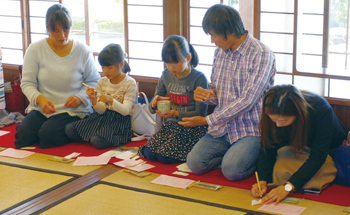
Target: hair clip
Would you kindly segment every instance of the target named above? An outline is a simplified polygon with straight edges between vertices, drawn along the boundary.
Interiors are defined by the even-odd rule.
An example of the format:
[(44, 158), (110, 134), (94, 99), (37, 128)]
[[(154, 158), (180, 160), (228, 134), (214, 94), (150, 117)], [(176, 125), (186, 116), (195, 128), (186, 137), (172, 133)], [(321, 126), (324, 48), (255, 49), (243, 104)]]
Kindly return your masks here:
[(128, 54), (126, 53), (124, 53), (124, 57), (127, 58), (128, 56)]

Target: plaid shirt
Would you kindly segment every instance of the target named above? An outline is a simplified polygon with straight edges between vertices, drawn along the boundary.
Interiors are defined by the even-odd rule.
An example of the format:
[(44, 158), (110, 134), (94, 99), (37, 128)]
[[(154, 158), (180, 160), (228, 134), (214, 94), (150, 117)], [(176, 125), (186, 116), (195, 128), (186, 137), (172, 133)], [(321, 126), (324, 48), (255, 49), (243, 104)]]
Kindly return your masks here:
[(227, 133), (231, 144), (244, 137), (249, 136), (260, 136), (258, 128), (260, 119), (262, 106), (261, 106), (263, 98), (268, 89), (274, 85), (274, 77), (276, 69), (275, 64), (275, 57), (273, 52), (265, 45), (258, 40), (254, 38), (247, 32), (247, 36), (243, 43), (234, 51), (228, 50), (224, 50), (220, 48), (216, 49), (214, 56), (214, 60), (211, 78), (211, 87), (216, 93), (216, 97), (210, 99), (205, 103), (211, 104), (216, 106), (212, 114), (206, 117), (209, 127), (207, 132), (216, 138), (223, 136)]

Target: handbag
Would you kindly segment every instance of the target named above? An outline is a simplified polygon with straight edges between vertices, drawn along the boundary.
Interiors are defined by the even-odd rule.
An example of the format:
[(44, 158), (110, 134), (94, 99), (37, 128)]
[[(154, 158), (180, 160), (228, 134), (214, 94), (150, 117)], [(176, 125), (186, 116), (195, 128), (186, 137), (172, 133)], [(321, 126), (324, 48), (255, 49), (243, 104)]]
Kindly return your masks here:
[[(134, 106), (134, 111), (131, 116), (132, 129), (134, 132), (135, 136), (140, 136), (145, 138), (149, 138), (150, 137), (154, 134), (161, 128), (162, 124), (162, 119), (156, 113), (152, 114), (149, 110), (149, 102), (145, 93), (141, 92), (138, 95), (142, 94), (143, 95), (145, 99), (145, 103), (143, 104), (138, 101), (138, 98)], [(139, 138), (135, 140), (135, 141), (140, 139)]]
[(18, 112), (24, 115), (25, 109), (25, 103), (26, 99), (24, 95), (20, 86), (21, 82), (21, 73), (14, 78), (14, 82), (12, 83), (11, 84), (12, 91), (8, 92), (5, 92), (5, 97), (6, 107), (5, 109), (9, 112)]
[(344, 186), (349, 186), (350, 188), (350, 141), (349, 143), (350, 137), (350, 133), (349, 131), (348, 137), (348, 141), (344, 141), (342, 146), (339, 147), (335, 149), (334, 157), (334, 161), (337, 168), (337, 176), (335, 180), (335, 184), (341, 185)]

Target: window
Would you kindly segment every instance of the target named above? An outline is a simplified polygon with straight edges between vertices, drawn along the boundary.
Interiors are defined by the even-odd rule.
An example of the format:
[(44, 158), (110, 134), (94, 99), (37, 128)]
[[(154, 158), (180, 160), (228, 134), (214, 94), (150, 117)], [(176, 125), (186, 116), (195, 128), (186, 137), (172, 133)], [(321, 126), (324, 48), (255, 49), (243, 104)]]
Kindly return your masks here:
[(62, 0), (63, 5), (70, 11), (72, 17), (73, 23), (71, 34), (71, 38), (78, 40), (89, 45), (92, 51), (94, 52), (96, 69), (101, 72), (102, 70), (97, 60), (98, 53), (106, 46), (111, 43), (118, 43), (125, 51), (124, 12), (124, 0), (103, 0), (103, 5), (100, 0), (92, 0), (88, 1), (82, 0)]
[(53, 5), (59, 3), (59, 1), (58, 0), (54, 1), (42, 1), (30, 0), (28, 5), (29, 11), (29, 30), (30, 34), (29, 43), (32, 43), (47, 37), (46, 27), (45, 20), (46, 13), (48, 8)]
[(282, 0), (260, 0), (260, 32), (259, 36), (261, 41), (266, 44), (275, 52), (276, 58), (277, 72), (275, 80), (275, 84), (293, 84), (300, 89), (307, 90), (317, 93), (326, 97), (330, 97), (344, 99), (350, 99), (350, 93), (346, 93), (350, 91), (349, 51), (349, 11), (349, 4), (348, 0)]
[(21, 0), (1, 0), (0, 3), (0, 46), (2, 47), (3, 57), (3, 64), (23, 64), (23, 40), (22, 36), (23, 34), (22, 30), (21, 7)]
[(197, 69), (205, 74), (208, 80), (210, 80), (212, 69), (213, 58), (216, 47), (211, 41), (210, 35), (205, 34), (202, 28), (202, 21), (205, 14), (209, 7), (213, 6), (212, 5), (221, 3), (232, 6), (239, 11), (238, 4), (238, 0), (213, 0), (209, 1), (197, 0), (190, 0), (190, 12), (189, 35), (189, 42), (194, 48), (197, 52), (199, 57), (199, 64), (197, 67)]
[(163, 0), (128, 0), (127, 11), (127, 19), (128, 39), (126, 51), (129, 57), (129, 63), (131, 70), (131, 75), (154, 77), (160, 77), (162, 72), (164, 69), (164, 63), (162, 62), (161, 55), (162, 46), (164, 38), (163, 21)]

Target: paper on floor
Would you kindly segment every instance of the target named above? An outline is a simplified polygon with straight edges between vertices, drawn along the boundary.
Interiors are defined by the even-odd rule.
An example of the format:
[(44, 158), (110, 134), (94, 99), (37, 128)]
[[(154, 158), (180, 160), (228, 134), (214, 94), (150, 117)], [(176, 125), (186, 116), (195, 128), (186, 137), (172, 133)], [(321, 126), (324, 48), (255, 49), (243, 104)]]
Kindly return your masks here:
[(179, 170), (185, 172), (193, 172), (188, 168), (187, 163), (184, 163), (177, 166), (178, 171)]
[(266, 211), (268, 212), (280, 214), (287, 215), (298, 215), (302, 213), (306, 208), (306, 207), (295, 206), (293, 205), (288, 204), (280, 203), (276, 205), (273, 203), (269, 204), (266, 204), (259, 208), (257, 209), (260, 210)]
[(187, 176), (190, 174), (188, 173), (176, 171), (171, 174), (174, 174), (183, 176)]
[(10, 133), (10, 131), (6, 131), (0, 130), (0, 136), (6, 135), (6, 134)]
[(172, 187), (180, 188), (185, 189), (190, 185), (195, 182), (194, 180), (179, 178), (171, 176), (166, 175), (162, 175), (150, 182), (156, 184), (164, 185)]
[(142, 164), (144, 163), (140, 164), (136, 166), (130, 167), (125, 167), (131, 170), (133, 170), (139, 172), (147, 170), (152, 168), (156, 166), (154, 166), (150, 164)]
[(252, 206), (256, 205), (261, 204), (262, 199), (258, 200), (259, 201), (255, 200), (252, 200), (251, 205), (252, 203)]
[(126, 151), (119, 148), (115, 148), (117, 149), (113, 149), (104, 153), (98, 156), (102, 156), (113, 157), (117, 156), (122, 153)]
[[(114, 157), (121, 159), (126, 160), (124, 159), (129, 159), (134, 155), (135, 155), (135, 150), (131, 149), (129, 150), (124, 152)], [(135, 157), (134, 157), (134, 159), (138, 159)]]
[(64, 157), (64, 158), (69, 159), (71, 159), (79, 156), (81, 153), (75, 152), (74, 152), (70, 154)]
[(109, 162), (110, 158), (110, 157), (99, 156), (95, 156), (87, 157), (79, 156), (73, 164), (73, 166), (82, 166), (99, 165), (105, 165)]
[(11, 148), (7, 148), (9, 149), (6, 149), (0, 152), (0, 156), (10, 157), (15, 158), (24, 158), (29, 156), (35, 153), (35, 152), (26, 151), (22, 150), (18, 150)]
[(113, 163), (114, 165), (119, 166), (124, 168), (127, 167), (132, 167), (140, 164), (146, 162), (141, 159), (140, 160), (130, 159), (126, 159), (118, 162)]

